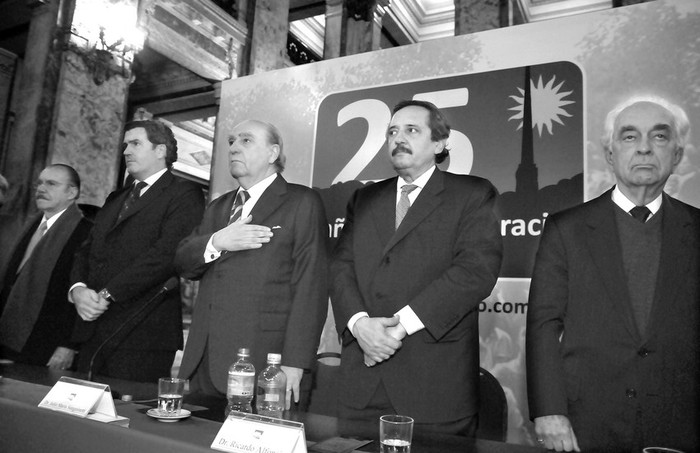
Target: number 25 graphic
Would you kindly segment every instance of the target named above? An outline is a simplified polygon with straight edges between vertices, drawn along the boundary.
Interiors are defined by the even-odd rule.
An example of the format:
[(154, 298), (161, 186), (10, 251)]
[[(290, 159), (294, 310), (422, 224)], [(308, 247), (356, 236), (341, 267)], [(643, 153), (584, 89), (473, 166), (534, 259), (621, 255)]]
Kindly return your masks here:
[[(381, 149), (385, 141), (385, 130), (391, 119), (391, 112), (388, 106), (382, 101), (375, 99), (362, 99), (346, 106), (338, 112), (337, 123), (339, 127), (352, 119), (361, 118), (367, 121), (368, 127), (367, 133), (364, 141), (358, 150), (333, 180), (332, 184), (355, 180)], [(447, 145), (450, 150), (450, 162), (447, 171), (459, 174), (469, 174), (473, 164), (473, 148), (471, 142), (467, 136), (458, 130), (452, 129)], [(415, 94), (413, 99), (431, 102), (441, 109), (467, 106), (469, 93), (467, 88), (454, 89)]]

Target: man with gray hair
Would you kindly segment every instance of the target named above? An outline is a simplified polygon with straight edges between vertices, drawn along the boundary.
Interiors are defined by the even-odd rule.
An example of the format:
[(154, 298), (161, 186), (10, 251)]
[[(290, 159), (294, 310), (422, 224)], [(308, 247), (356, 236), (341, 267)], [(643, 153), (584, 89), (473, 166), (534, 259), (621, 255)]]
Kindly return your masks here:
[(689, 122), (683, 109), (657, 97), (637, 97), (622, 103), (607, 115), (603, 140), (605, 157), (616, 177), (617, 184), (606, 193), (582, 205), (549, 216), (538, 251), (531, 286), (527, 322), (527, 371), (529, 410), (541, 446), (559, 451), (641, 452), (647, 446), (673, 447), (690, 453), (700, 447), (699, 425), (700, 347), (698, 331), (700, 324), (700, 210), (664, 194), (663, 187), (682, 157), (689, 135)]
[(191, 390), (221, 396), (226, 395), (228, 368), (235, 361), (237, 348), (250, 348), (252, 361), (258, 373), (265, 367), (267, 352), (282, 353), (282, 368), (287, 376), (286, 408), (290, 409), (291, 401), (307, 403), (311, 384), (310, 376), (328, 306), (326, 245), (327, 221), (320, 196), (310, 188), (286, 182), (281, 175), (285, 161), (281, 135), (274, 125), (260, 121), (245, 121), (233, 128), (229, 138), (229, 170), (240, 187), (211, 202), (200, 226), (187, 238), (181, 242), (176, 255), (176, 267), (183, 277), (200, 281), (193, 319), (180, 370), (180, 377), (191, 379)]

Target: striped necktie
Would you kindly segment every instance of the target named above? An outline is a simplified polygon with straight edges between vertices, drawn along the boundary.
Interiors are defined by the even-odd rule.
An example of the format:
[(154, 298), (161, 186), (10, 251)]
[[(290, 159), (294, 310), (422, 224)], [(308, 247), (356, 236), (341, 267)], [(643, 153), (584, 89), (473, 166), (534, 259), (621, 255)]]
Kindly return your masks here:
[(232, 208), (231, 213), (228, 224), (234, 223), (241, 218), (242, 212), (242, 207), (250, 197), (249, 193), (244, 190), (239, 190), (237, 194)]

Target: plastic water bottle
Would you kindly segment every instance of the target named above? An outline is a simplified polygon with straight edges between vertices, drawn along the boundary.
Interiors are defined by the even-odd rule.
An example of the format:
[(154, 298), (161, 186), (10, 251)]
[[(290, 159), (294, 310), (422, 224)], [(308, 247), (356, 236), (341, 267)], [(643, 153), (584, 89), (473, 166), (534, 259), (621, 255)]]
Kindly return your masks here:
[(238, 359), (229, 367), (228, 374), (227, 396), (228, 404), (225, 411), (226, 417), (232, 411), (252, 413), (252, 401), (254, 396), (255, 386), (255, 369), (253, 365), (249, 360), (250, 356), (250, 349), (246, 348), (240, 348), (237, 353)]
[(258, 414), (272, 417), (281, 418), (285, 408), (286, 398), (286, 374), (280, 369), (281, 359), (281, 354), (272, 353), (268, 353), (267, 358), (268, 366), (259, 374), (257, 384), (257, 396), (256, 407)]

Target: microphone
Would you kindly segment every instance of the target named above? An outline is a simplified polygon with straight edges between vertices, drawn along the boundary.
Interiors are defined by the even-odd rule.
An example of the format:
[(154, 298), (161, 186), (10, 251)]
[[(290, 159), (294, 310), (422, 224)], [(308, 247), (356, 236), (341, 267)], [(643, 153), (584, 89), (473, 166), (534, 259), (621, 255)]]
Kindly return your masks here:
[[(161, 287), (158, 292), (145, 303), (131, 316), (123, 323), (106, 339), (101, 343), (92, 355), (90, 361), (87, 376), (87, 381), (92, 381), (93, 367), (96, 358), (105, 346), (121, 332), (127, 326), (135, 319), (143, 313), (144, 313), (147, 308), (155, 308), (162, 301), (161, 296), (177, 287), (179, 283), (179, 279), (176, 277), (170, 277)], [(132, 326), (132, 328), (139, 324), (138, 322)], [(155, 300), (157, 303), (153, 304)], [(139, 320), (140, 323), (143, 320)]]

